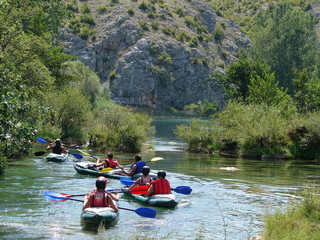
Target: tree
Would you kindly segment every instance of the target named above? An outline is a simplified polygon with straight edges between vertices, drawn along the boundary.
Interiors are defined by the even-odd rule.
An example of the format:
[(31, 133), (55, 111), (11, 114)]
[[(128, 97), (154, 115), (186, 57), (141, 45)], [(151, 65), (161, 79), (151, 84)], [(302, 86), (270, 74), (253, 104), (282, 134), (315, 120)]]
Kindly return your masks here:
[(226, 73), (226, 76), (221, 76), (222, 84), (227, 93), (227, 99), (237, 99), (241, 101), (246, 101), (249, 94), (249, 89), (248, 87), (250, 83), (250, 79), (255, 77), (259, 77), (264, 78), (269, 71), (269, 67), (265, 63), (257, 61), (252, 61), (247, 58), (243, 57), (235, 64), (229, 66)]
[(263, 59), (270, 65), (271, 71), (275, 73), (276, 80), (279, 81), (280, 86), (288, 88), (291, 95), (293, 89), (292, 84), (292, 80), (296, 74), (306, 68), (309, 72), (313, 72), (316, 70), (317, 58), (319, 50), (316, 32), (316, 21), (312, 13), (308, 13), (294, 7), (290, 4), (285, 2), (281, 2), (276, 4), (274, 8), (270, 8), (264, 15), (261, 15), (257, 22), (256, 29), (253, 33), (252, 39), (253, 45), (253, 54), (256, 59)]

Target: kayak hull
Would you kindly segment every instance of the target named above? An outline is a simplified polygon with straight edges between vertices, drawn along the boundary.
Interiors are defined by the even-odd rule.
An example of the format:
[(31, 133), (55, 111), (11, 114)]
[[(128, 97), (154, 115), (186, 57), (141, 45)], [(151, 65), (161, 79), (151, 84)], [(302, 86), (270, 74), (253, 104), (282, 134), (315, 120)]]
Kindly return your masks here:
[(116, 213), (111, 207), (91, 207), (87, 208), (81, 212), (81, 221), (83, 224), (98, 225), (102, 224), (109, 225), (116, 221), (117, 220), (119, 215), (117, 211)]
[[(150, 197), (143, 197), (145, 196), (134, 194), (129, 193), (131, 192), (126, 191), (124, 194), (144, 204), (156, 207), (171, 208), (173, 208), (177, 206), (179, 202), (176, 198), (174, 194), (160, 194), (154, 195)], [(122, 190), (127, 190), (128, 188), (126, 187), (122, 187)]]
[(63, 154), (65, 153), (60, 154), (50, 153), (46, 156), (46, 160), (48, 161), (57, 162), (63, 162), (67, 160), (68, 158), (68, 154)]
[[(94, 165), (92, 163), (78, 162), (80, 163), (75, 163), (74, 166), (75, 169), (78, 173), (86, 175), (99, 176), (103, 176), (107, 178), (120, 179), (120, 177), (128, 177), (127, 175), (121, 174), (122, 170), (120, 169), (115, 169), (107, 172), (101, 173), (98, 170), (92, 169), (89, 168), (90, 165)], [(142, 173), (140, 173), (132, 176), (131, 179), (135, 180), (136, 179), (140, 178), (142, 175)], [(158, 178), (157, 177), (156, 174), (152, 173), (151, 173), (148, 175), (154, 179)]]

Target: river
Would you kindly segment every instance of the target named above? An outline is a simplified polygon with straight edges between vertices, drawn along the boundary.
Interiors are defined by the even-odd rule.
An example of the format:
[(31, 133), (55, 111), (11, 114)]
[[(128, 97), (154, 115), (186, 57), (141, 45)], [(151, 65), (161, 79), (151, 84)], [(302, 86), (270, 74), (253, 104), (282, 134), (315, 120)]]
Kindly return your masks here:
[[(172, 187), (181, 186), (190, 186), (193, 190), (190, 195), (176, 194), (181, 203), (174, 209), (155, 208), (157, 212), (156, 219), (144, 218), (131, 211), (120, 210), (120, 216), (118, 221), (107, 229), (99, 228), (89, 229), (81, 225), (80, 221), (81, 203), (73, 201), (54, 202), (44, 199), (43, 195), (45, 191), (62, 192), (73, 194), (89, 193), (94, 187), (95, 177), (77, 174), (73, 167), (73, 159), (63, 163), (56, 163), (48, 162), (42, 157), (30, 157), (13, 163), (0, 178), (0, 239), (150, 239), (197, 239), (234, 240), (247, 239), (260, 233), (263, 229), (263, 218), (265, 214), (287, 207), (291, 200), (298, 198), (297, 193), (310, 183), (319, 184), (320, 177), (319, 170), (319, 161), (265, 161), (258, 159), (227, 158), (215, 155), (193, 154), (183, 151), (186, 144), (177, 140), (172, 131), (176, 124), (187, 122), (189, 119), (167, 118), (159, 118), (154, 122), (157, 131), (156, 136), (152, 141), (155, 151), (141, 152), (142, 158), (146, 160), (156, 157), (164, 157), (163, 161), (152, 162), (148, 165), (155, 171), (162, 169), (167, 171), (167, 177), (170, 181)], [(141, 207), (139, 203), (123, 195), (118, 205), (122, 207), (134, 209)], [(132, 162), (134, 154), (121, 154), (116, 153), (115, 157), (122, 164), (128, 164)], [(109, 188), (120, 188), (119, 180), (110, 179)], [(42, 151), (46, 146), (37, 146), (34, 151)], [(93, 153), (99, 157), (105, 154)], [(86, 161), (92, 160), (86, 157)]]

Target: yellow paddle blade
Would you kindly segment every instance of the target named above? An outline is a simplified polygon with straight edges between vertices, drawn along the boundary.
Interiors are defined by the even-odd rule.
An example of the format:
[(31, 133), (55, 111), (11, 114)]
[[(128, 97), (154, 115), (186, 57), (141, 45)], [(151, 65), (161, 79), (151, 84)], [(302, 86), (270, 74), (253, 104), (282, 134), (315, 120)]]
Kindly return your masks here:
[(77, 148), (78, 151), (85, 155), (90, 156), (90, 154), (85, 152), (78, 149)]
[(161, 157), (156, 157), (154, 158), (153, 158), (149, 161), (156, 161), (165, 160)]
[(99, 172), (102, 173), (108, 172), (114, 169), (111, 168), (104, 168)]

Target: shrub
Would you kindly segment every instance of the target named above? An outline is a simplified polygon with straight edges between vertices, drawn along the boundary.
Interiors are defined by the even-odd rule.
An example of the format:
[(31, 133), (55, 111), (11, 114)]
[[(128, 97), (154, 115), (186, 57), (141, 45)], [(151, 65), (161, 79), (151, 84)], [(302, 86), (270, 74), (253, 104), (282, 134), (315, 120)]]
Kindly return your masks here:
[(92, 11), (91, 10), (90, 6), (86, 5), (85, 5), (81, 8), (81, 12), (84, 14), (88, 14)]
[(107, 12), (107, 7), (106, 6), (102, 6), (100, 5), (97, 9), (97, 10), (99, 13), (103, 13)]
[(159, 23), (156, 21), (152, 21), (151, 24), (152, 29), (157, 30), (159, 29)]
[(139, 25), (145, 30), (149, 31), (149, 29), (150, 31), (149, 26), (147, 21), (139, 21)]
[(93, 26), (95, 25), (95, 21), (93, 17), (87, 14), (84, 14), (80, 16), (80, 22), (88, 24)]
[(131, 16), (135, 15), (134, 14), (134, 10), (130, 8), (129, 10), (128, 8), (128, 14)]

